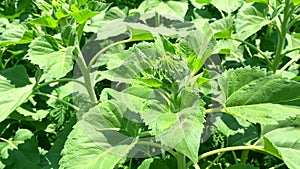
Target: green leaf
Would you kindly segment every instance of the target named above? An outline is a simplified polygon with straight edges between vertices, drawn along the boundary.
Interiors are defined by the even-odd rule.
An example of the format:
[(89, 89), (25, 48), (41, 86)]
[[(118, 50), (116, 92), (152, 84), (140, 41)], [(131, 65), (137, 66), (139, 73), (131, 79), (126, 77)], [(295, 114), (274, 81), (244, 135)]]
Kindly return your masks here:
[[(30, 84), (25, 68), (22, 66), (16, 66), (18, 67), (8, 69), (1, 74), (0, 77), (0, 122), (4, 120), (15, 110), (22, 104), (27, 101), (32, 92), (33, 84)], [(7, 76), (8, 78), (5, 77)]]
[(74, 47), (70, 47), (63, 49), (59, 49), (58, 44), (54, 38), (52, 36), (48, 35), (44, 35), (35, 39), (29, 46), (28, 54), (28, 58), (31, 62), (32, 63), (37, 65), (42, 69), (43, 69), (45, 75), (48, 80), (54, 79), (58, 79), (65, 76), (67, 73), (73, 69), (73, 55), (72, 53), (74, 49)]
[(14, 112), (10, 115), (10, 119), (11, 118), (15, 120), (30, 121), (42, 121), (49, 113), (49, 111), (45, 110), (38, 110), (31, 108), (28, 105), (27, 107), (23, 106), (22, 107), (18, 107), (15, 112)]
[(223, 77), (219, 81), (221, 85), (221, 91), (225, 94), (226, 102), (226, 106), (225, 111), (230, 114), (248, 120), (253, 123), (272, 124), (276, 124), (280, 121), (290, 117), (294, 117), (300, 114), (300, 83), (279, 77), (281, 76), (268, 74), (263, 70), (256, 68), (252, 68), (246, 67), (227, 71)]
[(70, 134), (64, 148), (62, 152), (63, 157), (60, 161), (60, 168), (76, 169), (80, 168), (99, 169), (97, 168), (113, 169), (117, 164), (125, 159), (129, 152), (134, 146), (136, 142), (135, 138), (129, 137), (124, 135), (117, 130), (120, 126), (118, 122), (119, 115), (114, 114), (111, 109), (105, 108), (105, 102), (100, 107), (96, 106), (82, 116), (81, 120), (76, 124), (73, 130)]
[[(0, 142), (1, 156), (3, 158), (8, 158), (9, 154), (9, 150), (13, 150), (13, 149), (17, 148), (18, 145), (23, 143), (27, 140), (31, 138), (33, 135), (34, 134), (30, 131), (26, 129), (19, 129), (16, 133), (12, 140), (9, 140), (9, 142)], [(1, 141), (3, 141), (2, 139)]]
[(210, 4), (210, 1), (212, 0), (190, 0), (190, 1), (194, 7), (195, 5), (195, 7), (200, 9), (205, 5)]
[(299, 5), (300, 4), (300, 0), (292, 0), (292, 2), (294, 5), (295, 6)]
[(138, 29), (128, 26), (128, 28), (131, 34), (130, 41), (138, 41), (149, 40), (153, 40), (154, 38), (151, 32), (144, 29)]
[(151, 158), (147, 158), (149, 159), (144, 160), (140, 166), (139, 165), (138, 169), (159, 169), (157, 168), (162, 169), (169, 169), (169, 167), (167, 166), (163, 160)]
[(218, 116), (212, 119), (214, 119), (214, 123), (213, 124), (217, 127), (218, 131), (222, 132), (227, 138), (228, 143), (228, 146), (250, 145), (251, 142), (259, 136), (254, 125), (253, 125), (249, 122), (245, 120), (225, 114), (220, 114), (222, 115), (216, 115)]
[(158, 101), (162, 99), (152, 102), (153, 105), (141, 113), (141, 117), (143, 120), (149, 127), (157, 140), (161, 142), (161, 144), (171, 147), (185, 155), (189, 158), (195, 163), (198, 161), (198, 150), (200, 146), (199, 142), (200, 140), (200, 136), (202, 132), (203, 124), (205, 122), (204, 115), (204, 111), (200, 105), (200, 100), (195, 94), (188, 92), (182, 92), (181, 97), (180, 109), (177, 113), (166, 110), (167, 104), (162, 101)]
[(6, 168), (31, 169), (29, 168), (40, 168), (41, 166), (41, 160), (40, 155), (37, 144), (36, 143), (32, 137), (33, 137), (33, 133), (30, 131), (26, 129), (19, 129), (13, 138), (4, 142), (0, 142), (1, 156), (3, 158), (2, 161), (5, 164)]
[(84, 23), (91, 18), (100, 13), (98, 12), (94, 12), (89, 9), (84, 9), (77, 12), (74, 12), (70, 14), (79, 24), (83, 24)]
[(49, 16), (45, 16), (40, 18), (35, 19), (30, 22), (32, 24), (34, 24), (47, 27), (54, 28), (58, 26), (58, 20), (55, 20), (53, 17)]
[(156, 0), (147, 0), (143, 2), (142, 2), (139, 7), (138, 9), (141, 13), (148, 12), (156, 12), (161, 14), (165, 14), (178, 17), (183, 19), (188, 9), (188, 4), (186, 0), (176, 1), (165, 1), (167, 2)]
[(0, 36), (0, 47), (3, 46), (13, 45), (18, 44), (26, 44), (31, 42), (34, 38), (34, 34), (32, 30), (28, 30), (27, 26), (23, 25), (19, 25), (11, 24), (4, 30)]
[(264, 26), (272, 22), (267, 18), (269, 6), (268, 5), (261, 3), (245, 3), (237, 13), (237, 17), (235, 21), (236, 25), (236, 33), (233, 37), (243, 40), (247, 39), (250, 36), (257, 32)]
[(210, 24), (210, 25), (212, 29), (215, 34), (215, 38), (229, 38), (231, 37), (231, 33), (234, 26), (233, 25), (234, 18), (231, 16), (227, 16), (227, 17), (217, 20), (214, 22)]
[(274, 146), (265, 147), (268, 151), (275, 152), (277, 150), (285, 164), (286, 164), (288, 168), (293, 169), (298, 169), (300, 166), (300, 128), (292, 127), (285, 127), (287, 128), (282, 128), (276, 129), (264, 135), (272, 144)]
[[(190, 49), (188, 50), (195, 54), (198, 59), (201, 59), (202, 63), (203, 64), (211, 55), (214, 49), (216, 42), (210, 29), (208, 28), (201, 30), (193, 31), (191, 31), (189, 35), (179, 43), (182, 43), (179, 45), (186, 46), (184, 47)], [(202, 64), (201, 67), (203, 66)]]
[(210, 3), (215, 6), (218, 10), (223, 11), (224, 11), (229, 14), (233, 12), (239, 8), (243, 3), (243, 0), (233, 0), (235, 1), (231, 0), (211, 0), (211, 2)]

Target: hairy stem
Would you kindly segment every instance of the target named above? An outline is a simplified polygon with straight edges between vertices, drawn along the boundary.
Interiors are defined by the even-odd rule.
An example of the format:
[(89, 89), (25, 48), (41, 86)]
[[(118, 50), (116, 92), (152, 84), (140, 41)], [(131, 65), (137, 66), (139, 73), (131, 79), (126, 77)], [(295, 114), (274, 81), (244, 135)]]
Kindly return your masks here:
[(275, 53), (275, 57), (274, 59), (272, 68), (274, 73), (275, 73), (280, 63), (280, 62), (284, 55), (282, 55), (282, 52), (284, 48), (285, 44), (285, 39), (286, 35), (288, 32), (290, 18), (294, 10), (294, 8), (292, 4), (291, 0), (286, 0), (284, 9), (283, 18), (281, 24), (280, 30), (278, 38), (279, 38), (278, 41), (277, 48)]
[(97, 99), (92, 82), (91, 80), (90, 73), (86, 64), (83, 56), (78, 46), (77, 48), (78, 56), (77, 60), (77, 64), (78, 64), (81, 71), (83, 75), (85, 84), (88, 92), (88, 94), (90, 98), (92, 103), (97, 104)]
[[(280, 159), (282, 158), (275, 154), (273, 154), (273, 153), (266, 150), (265, 150), (263, 146), (257, 146), (252, 145), (248, 146), (240, 146), (228, 147), (214, 150), (204, 153), (199, 156), (198, 155), (198, 160), (200, 160), (209, 156), (224, 152), (239, 150), (251, 150), (264, 152), (272, 155)], [(192, 164), (193, 166), (193, 162), (191, 161), (187, 163), (187, 168), (191, 166)]]

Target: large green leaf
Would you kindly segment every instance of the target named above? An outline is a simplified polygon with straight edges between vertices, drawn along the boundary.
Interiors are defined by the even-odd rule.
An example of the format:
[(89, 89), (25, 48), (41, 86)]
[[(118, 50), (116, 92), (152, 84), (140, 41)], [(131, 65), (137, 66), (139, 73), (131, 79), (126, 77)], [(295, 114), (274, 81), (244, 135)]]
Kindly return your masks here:
[(59, 49), (57, 41), (51, 36), (49, 35), (45, 35), (37, 38), (29, 45), (28, 55), (28, 59), (34, 64), (38, 65), (41, 69), (43, 69), (45, 75), (48, 80), (53, 79), (58, 79), (65, 76), (67, 73), (73, 69), (73, 55), (72, 53), (74, 49), (74, 47), (70, 47), (63, 49)]
[(34, 35), (32, 30), (28, 30), (27, 26), (19, 24), (9, 24), (3, 32), (0, 33), (2, 33), (0, 36), (0, 47), (3, 46), (13, 45), (18, 44), (24, 44), (29, 43), (34, 39)]
[(235, 19), (236, 27), (236, 33), (233, 37), (243, 40), (247, 39), (250, 36), (258, 31), (264, 26), (270, 23), (272, 21), (267, 18), (268, 10), (269, 7), (265, 4), (261, 3), (245, 3), (239, 11), (238, 10), (236, 21)]
[(75, 125), (74, 129), (70, 134), (64, 148), (62, 152), (63, 157), (60, 161), (60, 168), (77, 169), (83, 168), (94, 169), (102, 168), (109, 169), (113, 169), (115, 165), (124, 160), (130, 151), (136, 143), (135, 137), (129, 137), (117, 131), (121, 127), (120, 122), (121, 114), (116, 114), (116, 112), (111, 109), (113, 107), (107, 107), (106, 103), (102, 103), (102, 104), (93, 108), (88, 112), (84, 114), (79, 122)]
[(4, 120), (15, 110), (22, 104), (27, 101), (28, 97), (30, 96), (32, 92), (33, 84), (30, 84), (25, 68), (22, 66), (18, 66), (13, 68), (8, 69), (1, 74), (0, 77), (0, 122)]
[(140, 5), (138, 9), (141, 13), (148, 12), (155, 12), (163, 14), (165, 14), (178, 17), (183, 19), (188, 9), (188, 4), (186, 0), (176, 1), (168, 1), (152, 0), (146, 0)]
[(281, 128), (273, 130), (269, 132), (264, 135), (267, 139), (264, 140), (264, 148), (268, 151), (276, 155), (276, 154), (280, 156), (286, 165), (291, 169), (298, 169), (300, 166), (300, 128), (292, 127), (288, 127), (284, 128)]
[(215, 6), (215, 7), (221, 11), (224, 11), (229, 14), (232, 12), (234, 12), (236, 10), (243, 4), (243, 0), (233, 0), (235, 1), (231, 0), (211, 0), (211, 2), (210, 3)]
[(183, 92), (181, 95), (182, 99), (180, 105), (180, 109), (177, 113), (169, 111), (167, 101), (160, 97), (158, 92), (152, 89), (140, 87), (131, 87), (122, 92), (118, 92), (114, 90), (105, 89), (105, 91), (102, 95), (101, 100), (105, 100), (109, 98), (113, 98), (119, 106), (123, 107), (123, 112), (127, 109), (139, 113), (143, 121), (147, 125), (148, 125), (156, 140), (165, 145), (175, 149), (190, 158), (193, 162), (197, 162), (198, 158), (198, 153), (200, 138), (202, 131), (204, 121), (204, 111), (200, 105), (200, 99), (195, 94), (188, 92)]
[(226, 100), (226, 106), (225, 111), (233, 115), (250, 121), (254, 123), (276, 124), (280, 121), (290, 117), (294, 117), (300, 114), (300, 83), (283, 78), (277, 75), (267, 74), (265, 70), (261, 70), (257, 68), (248, 68), (241, 68), (234, 70), (230, 70), (225, 72), (224, 76), (220, 79), (221, 89), (225, 96)]

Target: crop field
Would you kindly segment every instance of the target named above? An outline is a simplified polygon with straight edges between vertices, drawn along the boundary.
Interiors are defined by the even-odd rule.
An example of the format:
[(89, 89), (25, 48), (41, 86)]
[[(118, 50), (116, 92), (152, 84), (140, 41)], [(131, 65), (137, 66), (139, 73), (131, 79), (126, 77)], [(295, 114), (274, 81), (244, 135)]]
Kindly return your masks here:
[(288, 169), (300, 169), (300, 0), (90, 0), (0, 0), (0, 169)]

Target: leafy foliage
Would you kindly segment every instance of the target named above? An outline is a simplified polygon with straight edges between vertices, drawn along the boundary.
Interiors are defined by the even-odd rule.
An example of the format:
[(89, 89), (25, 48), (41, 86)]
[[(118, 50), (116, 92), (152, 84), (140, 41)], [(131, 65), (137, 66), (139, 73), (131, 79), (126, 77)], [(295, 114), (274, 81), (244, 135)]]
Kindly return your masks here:
[(129, 169), (133, 168), (142, 169), (160, 168), (164, 169), (209, 168), (300, 168), (299, 159), (300, 94), (299, 37), (299, 2), (290, 0), (277, 1), (255, 0), (165, 0), (126, 1), (112, 0), (99, 1), (95, 0), (31, 0), (2, 0), (0, 4), (0, 168), (52, 168)]

